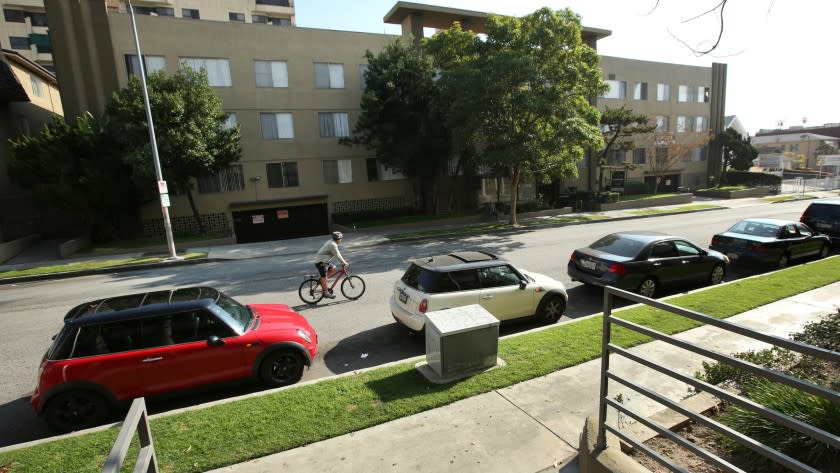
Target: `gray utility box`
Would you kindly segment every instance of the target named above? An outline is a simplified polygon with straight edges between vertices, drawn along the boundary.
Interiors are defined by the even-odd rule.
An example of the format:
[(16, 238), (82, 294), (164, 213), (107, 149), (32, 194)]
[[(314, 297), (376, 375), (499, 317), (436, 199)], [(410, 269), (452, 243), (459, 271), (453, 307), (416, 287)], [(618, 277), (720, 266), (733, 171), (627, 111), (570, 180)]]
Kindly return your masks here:
[(497, 363), (499, 320), (478, 304), (459, 307), (426, 313), (427, 322), (425, 326), (426, 336), (426, 353), (427, 363), (437, 375), (444, 379), (458, 378), (494, 367)]

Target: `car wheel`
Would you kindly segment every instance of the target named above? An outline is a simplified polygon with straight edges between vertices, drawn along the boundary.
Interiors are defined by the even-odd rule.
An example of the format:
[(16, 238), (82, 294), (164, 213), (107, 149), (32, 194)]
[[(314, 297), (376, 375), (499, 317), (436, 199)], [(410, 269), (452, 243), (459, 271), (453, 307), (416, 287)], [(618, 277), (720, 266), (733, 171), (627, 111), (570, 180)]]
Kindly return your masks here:
[(543, 302), (539, 315), (540, 320), (546, 323), (554, 323), (558, 321), (565, 311), (566, 305), (565, 300), (560, 296), (556, 295), (554, 296), (548, 296), (549, 298)]
[(645, 278), (640, 285), (638, 290), (639, 294), (645, 297), (652, 298), (655, 296), (657, 288), (657, 282), (652, 278)]
[(710, 284), (715, 285), (720, 284), (723, 280), (725, 273), (724, 267), (721, 265), (716, 265), (713, 269), (710, 275)]
[(262, 362), (260, 366), (260, 380), (268, 386), (277, 387), (294, 384), (301, 379), (305, 363), (302, 355), (298, 352), (291, 350), (279, 350), (269, 354)]
[(44, 412), (45, 418), (50, 428), (57, 432), (64, 433), (90, 428), (104, 423), (109, 413), (109, 406), (101, 396), (91, 391), (79, 390), (73, 390), (58, 395), (49, 401)]
[(784, 253), (779, 258), (777, 262), (777, 267), (780, 269), (786, 268), (788, 266), (789, 262), (789, 258), (788, 254)]
[(825, 258), (828, 256), (830, 250), (828, 245), (823, 245), (820, 251), (819, 256), (820, 259)]

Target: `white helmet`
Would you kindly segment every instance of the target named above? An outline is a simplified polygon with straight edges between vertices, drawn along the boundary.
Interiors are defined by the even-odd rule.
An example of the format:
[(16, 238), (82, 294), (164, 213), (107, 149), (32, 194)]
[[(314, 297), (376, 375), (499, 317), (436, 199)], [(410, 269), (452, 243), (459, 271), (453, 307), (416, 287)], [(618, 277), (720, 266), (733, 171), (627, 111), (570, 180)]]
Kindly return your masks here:
[(332, 233), (332, 239), (335, 241), (343, 239), (343, 235), (340, 231), (336, 231)]

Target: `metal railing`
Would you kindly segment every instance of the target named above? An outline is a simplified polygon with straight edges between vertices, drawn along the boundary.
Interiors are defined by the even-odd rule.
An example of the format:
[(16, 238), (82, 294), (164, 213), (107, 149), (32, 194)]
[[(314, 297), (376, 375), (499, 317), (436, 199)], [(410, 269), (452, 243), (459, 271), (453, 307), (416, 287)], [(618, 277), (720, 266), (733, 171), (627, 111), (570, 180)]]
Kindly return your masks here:
[(144, 398), (135, 398), (125, 419), (115, 442), (102, 470), (103, 473), (115, 473), (119, 472), (132, 441), (135, 432), (139, 433), (140, 451), (133, 472), (157, 473), (159, 471), (149, 424)]
[(688, 471), (606, 422), (607, 406), (612, 407), (725, 471), (742, 472), (738, 468), (660, 425), (629, 409), (621, 403), (608, 398), (608, 381), (612, 380), (729, 438), (749, 449), (793, 471), (815, 473), (820, 471), (709, 418), (685, 408), (678, 403), (610, 371), (610, 355), (619, 355), (654, 370), (755, 413), (836, 449), (840, 449), (840, 437), (800, 421), (788, 415), (726, 391), (716, 386), (672, 370), (611, 343), (611, 328), (614, 324), (664, 342), (817, 396), (840, 405), (840, 393), (812, 383), (689, 343), (655, 330), (612, 315), (613, 296), (640, 303), (753, 339), (836, 363), (840, 363), (839, 353), (756, 331), (739, 325), (612, 287), (604, 289), (602, 356), (599, 407), (599, 428), (596, 446), (600, 449), (607, 448), (606, 432), (609, 431), (628, 444), (640, 450), (673, 471)]
[(780, 193), (784, 194), (797, 193), (802, 193), (814, 191), (829, 191), (840, 188), (840, 177), (808, 178), (797, 178), (781, 180)]

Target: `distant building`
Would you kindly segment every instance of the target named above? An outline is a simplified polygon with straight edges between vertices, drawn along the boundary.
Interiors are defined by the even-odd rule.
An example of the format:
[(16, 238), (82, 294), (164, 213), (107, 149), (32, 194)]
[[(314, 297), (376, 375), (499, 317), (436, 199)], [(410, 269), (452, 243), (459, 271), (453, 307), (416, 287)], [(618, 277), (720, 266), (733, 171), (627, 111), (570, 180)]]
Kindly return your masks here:
[(840, 123), (828, 123), (821, 125), (804, 127), (806, 126), (791, 126), (787, 128), (769, 129), (760, 129), (755, 136), (771, 136), (812, 133), (815, 134), (828, 136), (836, 138), (840, 138)]
[(723, 129), (724, 131), (730, 128), (734, 129), (745, 139), (749, 138), (749, 134), (745, 127), (742, 124), (739, 119), (736, 115), (724, 116), (724, 124)]
[[(207, 69), (211, 83), (233, 122), (241, 126), (243, 159), (218, 175), (196, 181), (196, 202), (209, 228), (234, 231), (239, 242), (279, 239), (326, 233), (335, 213), (415, 206), (419, 183), (382, 166), (369, 149), (339, 145), (338, 138), (348, 135), (358, 121), (365, 69), (364, 51), (377, 52), (400, 36), (295, 27), (293, 3), (280, 0), (231, 1), (175, 0), (166, 2), (142, 1), (143, 8), (156, 9), (136, 18), (147, 71), (176, 71), (182, 63)], [(99, 115), (113, 92), (126, 85), (129, 75), (137, 73), (139, 65), (125, 3), (117, 0), (45, 0), (54, 44), (54, 58), (67, 118), (89, 111)], [(722, 130), (727, 66), (698, 67), (605, 57), (600, 62), (611, 87), (609, 96), (596, 99), (598, 107), (627, 105), (662, 122), (660, 132), (677, 140), (690, 129), (714, 135)], [(488, 13), (399, 2), (384, 16), (387, 23), (402, 24), (404, 38), (422, 36), (423, 27), (446, 28), (457, 20), (477, 33), (482, 33)], [(719, 167), (719, 153), (713, 141), (695, 151), (673, 170), (664, 189), (705, 184)], [(464, 182), (465, 176), (452, 176), (443, 186), (466, 195), (471, 204), (509, 198), (507, 182), (486, 174), (475, 182)], [(191, 212), (185, 196), (172, 196), (171, 214), (175, 231), (195, 228)], [(579, 166), (580, 178), (564, 184), (584, 190), (595, 188), (598, 171), (590, 156)], [(640, 180), (650, 177), (644, 165), (657, 148), (653, 145), (620, 158), (641, 164), (628, 176)], [(147, 233), (161, 232), (159, 205), (150, 205), (142, 210)], [(583, 27), (582, 41), (596, 48), (597, 40), (611, 34), (608, 30)], [(519, 198), (527, 200), (536, 196), (536, 184), (532, 179), (522, 184)], [(271, 27), (262, 17), (287, 15), (288, 22), (271, 19)]]
[(11, 50), (47, 69), (52, 70), (53, 63), (52, 56), (52, 49), (48, 32), (48, 23), (43, 0), (0, 0), (0, 5), (3, 11), (3, 17), (0, 21), (0, 44), (2, 48)]
[[(818, 154), (817, 150), (821, 142), (826, 142), (836, 147), (840, 141), (840, 138), (831, 136), (805, 132), (807, 133), (793, 133), (773, 135), (760, 135), (752, 138), (752, 145), (762, 154), (783, 154), (788, 156), (786, 169), (794, 169), (799, 166), (809, 169), (817, 169), (819, 166), (816, 158)], [(802, 156), (801, 163), (797, 164), (797, 157)]]

